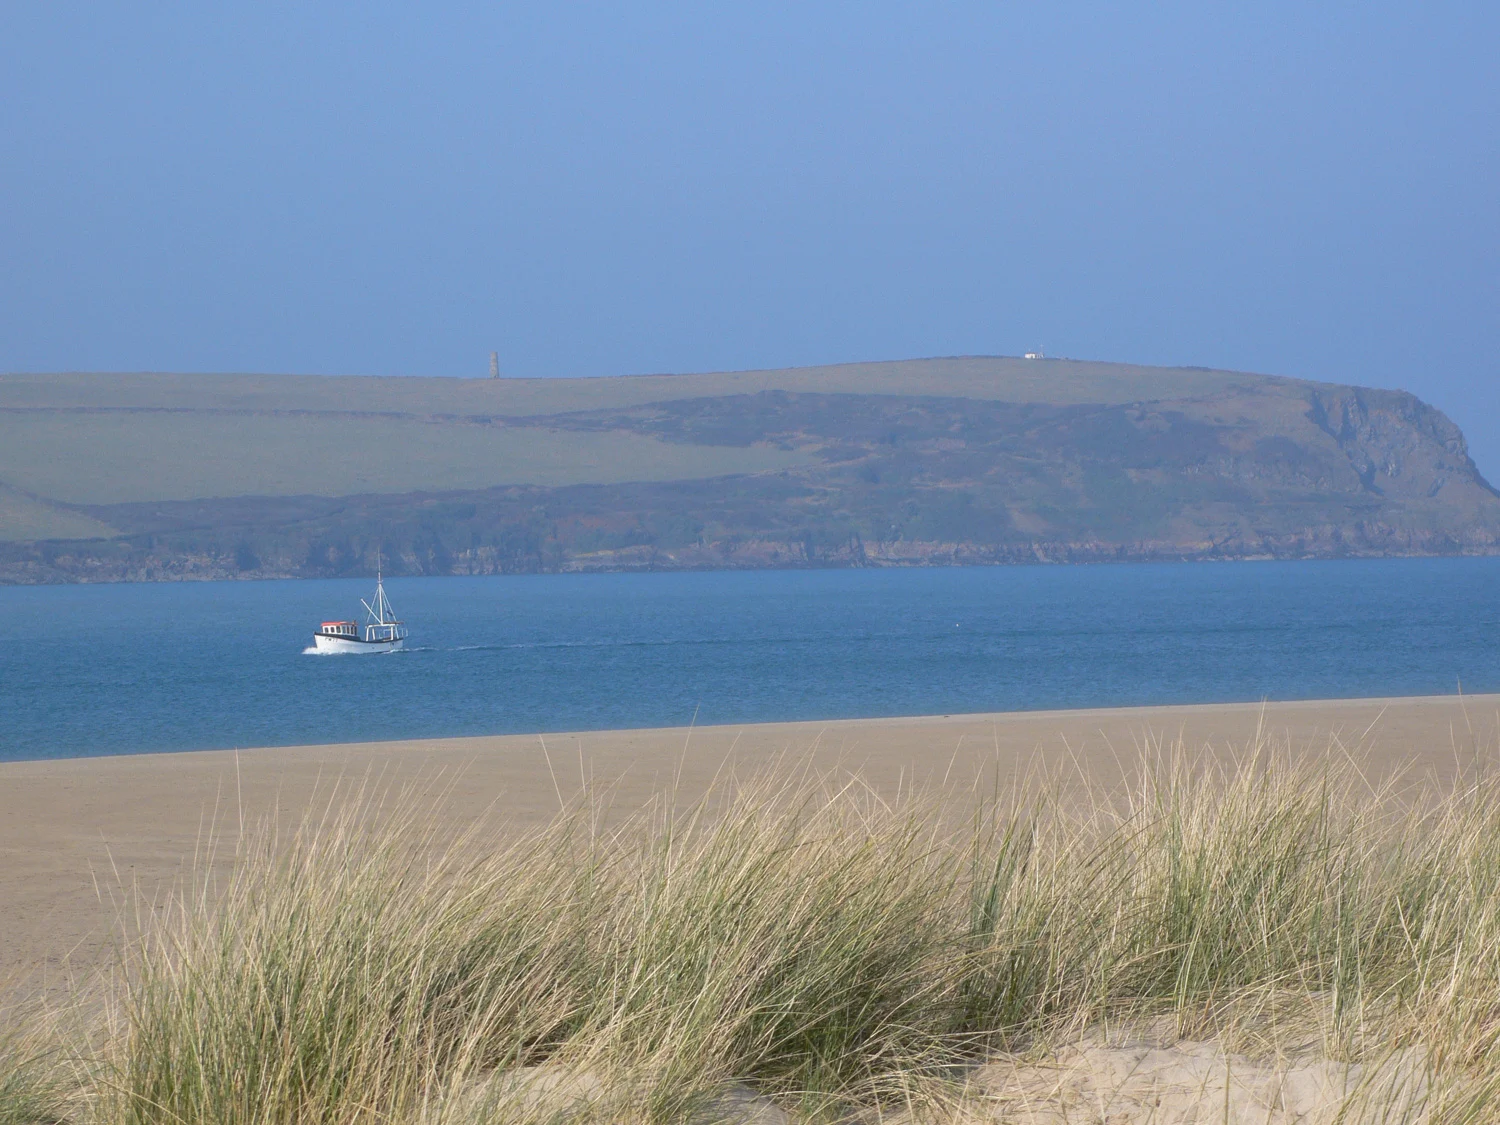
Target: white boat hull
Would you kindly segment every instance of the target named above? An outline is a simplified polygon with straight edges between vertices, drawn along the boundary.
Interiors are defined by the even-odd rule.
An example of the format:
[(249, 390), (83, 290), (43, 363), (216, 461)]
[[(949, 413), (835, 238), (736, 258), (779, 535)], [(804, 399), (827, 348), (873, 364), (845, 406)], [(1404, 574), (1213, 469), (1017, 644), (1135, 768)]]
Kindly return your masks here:
[(366, 641), (349, 637), (328, 635), (317, 633), (314, 637), (314, 651), (319, 654), (353, 654), (386, 653), (400, 650), (404, 644), (404, 639)]
[(312, 647), (303, 651), (316, 654), (351, 654), (390, 653), (402, 649), (408, 633), (404, 623), (397, 619), (385, 593), (379, 570), (377, 554), (377, 583), (373, 603), (360, 599), (368, 620), (362, 626), (354, 620), (325, 620), (314, 634)]

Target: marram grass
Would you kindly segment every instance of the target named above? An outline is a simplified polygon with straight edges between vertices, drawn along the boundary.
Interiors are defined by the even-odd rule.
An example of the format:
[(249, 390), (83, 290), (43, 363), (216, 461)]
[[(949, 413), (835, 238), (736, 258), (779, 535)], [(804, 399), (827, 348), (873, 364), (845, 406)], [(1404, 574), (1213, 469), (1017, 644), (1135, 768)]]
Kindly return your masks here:
[(252, 833), (221, 886), (206, 878), (153, 920), (106, 983), (99, 1027), (71, 1036), (34, 1020), (0, 1043), (0, 1124), (67, 1120), (102, 1125), (235, 1125), (593, 1121), (707, 1121), (730, 1113), (726, 1091), (768, 1096), (795, 1118), (835, 1121), (857, 1112), (933, 1120), (989, 1120), (959, 1106), (965, 1073), (997, 1051), (1042, 1053), (1102, 1028), (1166, 1023), (1179, 1035), (1349, 1060), (1418, 1059), (1423, 1072), (1419, 1104), (1352, 1098), (1341, 1121), (1500, 1122), (1500, 829), (1500, 782), (1481, 775), (1450, 786), (1376, 786), (1340, 751), (1300, 758), (1265, 743), (1232, 759), (1171, 749), (1147, 753), (1122, 788), (1036, 783), (994, 798), (973, 790), (881, 795), (854, 778), (784, 768), (744, 783), (727, 779), (689, 807), (667, 798), (625, 819), (586, 799), (539, 833), (477, 828), (452, 839), (415, 803), (396, 813), (363, 797), (290, 833)]

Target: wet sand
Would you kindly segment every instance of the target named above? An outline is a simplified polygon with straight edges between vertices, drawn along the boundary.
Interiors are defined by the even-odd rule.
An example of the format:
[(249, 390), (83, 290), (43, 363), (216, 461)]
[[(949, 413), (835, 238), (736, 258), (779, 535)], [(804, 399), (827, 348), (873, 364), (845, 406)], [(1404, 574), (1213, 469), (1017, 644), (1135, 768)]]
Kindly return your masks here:
[(230, 840), (240, 827), (274, 814), (287, 824), (342, 783), (416, 784), (456, 826), (490, 812), (503, 824), (520, 828), (546, 822), (585, 779), (615, 786), (614, 807), (635, 808), (672, 783), (689, 796), (702, 791), (729, 762), (739, 772), (753, 772), (784, 757), (825, 767), (856, 767), (878, 787), (974, 777), (989, 769), (1001, 783), (1033, 766), (1078, 764), (1107, 781), (1150, 740), (1183, 741), (1226, 753), (1253, 740), (1258, 728), (1301, 749), (1365, 748), (1375, 771), (1405, 770), (1447, 778), (1498, 751), (1500, 695), (1017, 713), (506, 736), (0, 763), (0, 980), (40, 981), (50, 989), (106, 960), (117, 930), (115, 906), (122, 888), (138, 887), (150, 894), (191, 870), (195, 851), (212, 831)]

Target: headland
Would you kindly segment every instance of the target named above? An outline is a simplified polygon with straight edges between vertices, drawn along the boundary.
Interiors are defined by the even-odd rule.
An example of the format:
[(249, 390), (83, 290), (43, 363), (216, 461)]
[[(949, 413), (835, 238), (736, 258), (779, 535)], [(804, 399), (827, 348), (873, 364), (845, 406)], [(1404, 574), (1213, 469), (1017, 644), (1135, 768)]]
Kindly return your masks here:
[(0, 375), (0, 584), (370, 575), (382, 546), (387, 575), (429, 575), (1493, 554), (1500, 550), (1500, 498), (1471, 460), (1459, 425), (1407, 392), (1237, 372), (977, 355), (780, 370), (599, 378), (485, 379), (149, 374)]

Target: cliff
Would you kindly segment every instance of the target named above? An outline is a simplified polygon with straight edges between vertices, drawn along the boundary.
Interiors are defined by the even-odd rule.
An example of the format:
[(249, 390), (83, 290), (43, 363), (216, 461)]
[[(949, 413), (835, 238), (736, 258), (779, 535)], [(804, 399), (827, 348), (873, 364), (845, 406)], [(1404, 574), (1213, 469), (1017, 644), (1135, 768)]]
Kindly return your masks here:
[(395, 572), (427, 574), (736, 567), (914, 565), (1483, 553), (1500, 551), (1500, 498), (1477, 471), (1454, 422), (1408, 393), (1232, 373), (1043, 361), (959, 359), (798, 370), (604, 380), (467, 381), (210, 376), (0, 377), (0, 582), (342, 575), (368, 571), (378, 542)]

